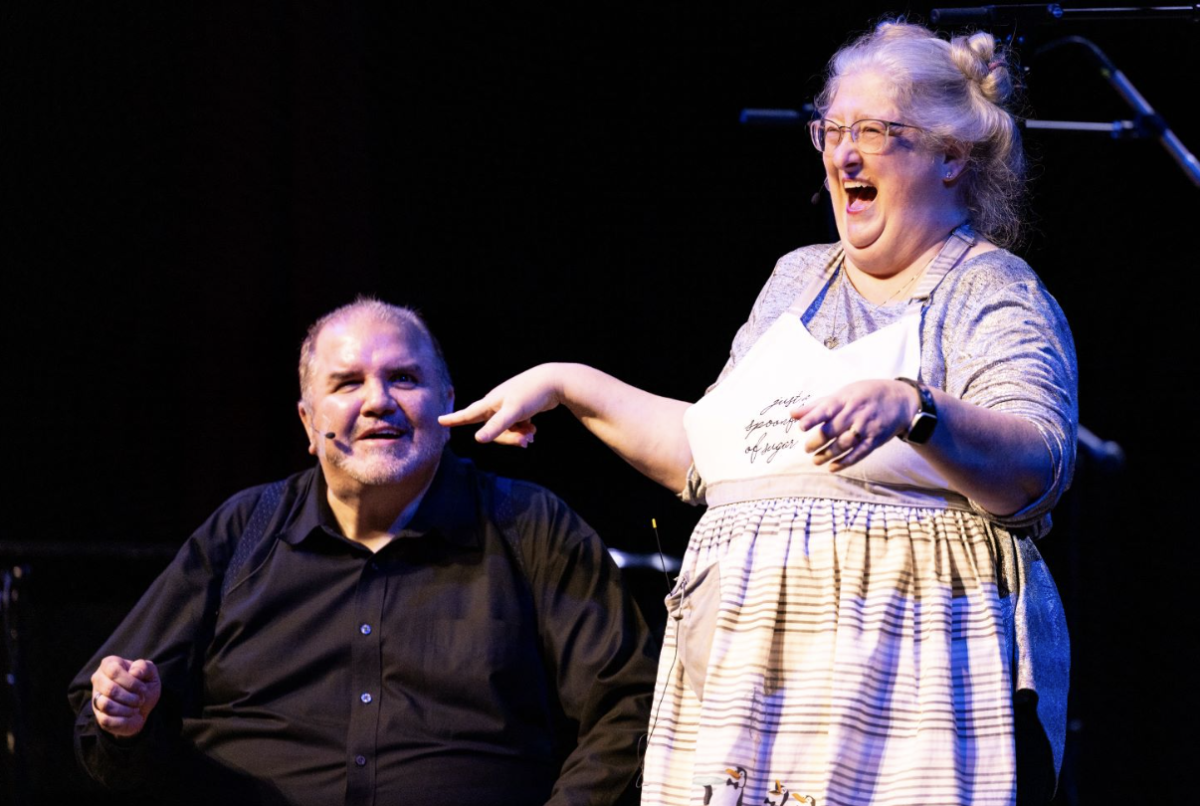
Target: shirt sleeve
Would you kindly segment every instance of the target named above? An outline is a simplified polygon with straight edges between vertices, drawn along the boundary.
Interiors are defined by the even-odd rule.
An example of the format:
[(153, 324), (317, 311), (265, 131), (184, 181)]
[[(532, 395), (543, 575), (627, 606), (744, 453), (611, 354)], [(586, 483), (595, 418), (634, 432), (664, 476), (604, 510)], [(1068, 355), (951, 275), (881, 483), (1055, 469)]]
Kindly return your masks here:
[(635, 783), (649, 718), (656, 671), (657, 648), (634, 601), (621, 582), (620, 573), (597, 534), (558, 498), (534, 486), (516, 483), (513, 492), (522, 557), (531, 586), (538, 618), (543, 654), (564, 714), (576, 732), (574, 749), (567, 756), (548, 803), (555, 804), (596, 804), (637, 803)]
[(971, 403), (1022, 418), (1037, 428), (1045, 448), (1047, 484), (1038, 499), (1018, 512), (1000, 517), (971, 502), (976, 510), (998, 525), (1023, 530), (1037, 538), (1049, 530), (1049, 513), (1071, 481), (1074, 466), (1078, 424), (1076, 356), (1072, 337), (1061, 308), (1033, 273), (1022, 262), (1008, 256), (1019, 268), (989, 274), (982, 270), (965, 274), (952, 294), (961, 304), (948, 304), (949, 313), (943, 327), (942, 348), (945, 358), (944, 390)]
[[(153, 583), (124, 621), (74, 678), (68, 690), (69, 703), (76, 714), (74, 741), (77, 759), (92, 778), (112, 789), (157, 791), (168, 787), (179, 762), (181, 717), (195, 707), (199, 689), (199, 671), (219, 600), (220, 570), (227, 564), (232, 535), (240, 532), (246, 510), (236, 497), (219, 510), (185, 543), (166, 570)], [(156, 664), (164, 693), (142, 732), (129, 739), (118, 739), (98, 727), (92, 708), (92, 690), (90, 678), (102, 659), (110, 654), (131, 660), (148, 659)]]

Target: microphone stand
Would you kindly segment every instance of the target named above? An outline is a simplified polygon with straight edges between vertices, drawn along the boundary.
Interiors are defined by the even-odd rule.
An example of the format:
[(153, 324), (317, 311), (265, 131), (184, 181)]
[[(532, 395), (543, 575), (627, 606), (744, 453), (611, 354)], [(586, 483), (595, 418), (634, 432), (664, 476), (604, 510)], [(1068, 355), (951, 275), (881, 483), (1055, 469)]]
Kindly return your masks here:
[[(1109, 123), (1025, 120), (1022, 124), (1028, 129), (1065, 130), (1108, 133), (1115, 138), (1156, 137), (1193, 184), (1200, 188), (1200, 163), (1129, 80), (1093, 42), (1078, 36), (1069, 36), (1049, 43), (1035, 51), (1035, 56), (1057, 47), (1074, 44), (1085, 47), (1099, 68), (1101, 75), (1136, 113), (1133, 121), (1116, 121)], [(1194, 24), (1200, 22), (1200, 4), (1185, 6), (1099, 8), (1069, 8), (1054, 4), (991, 5), (965, 8), (935, 8), (930, 13), (931, 24), (938, 26), (964, 26), (985, 27), (1010, 24), (1051, 25), (1071, 21), (1112, 20), (1187, 20)]]
[(1090, 8), (1065, 8), (1058, 4), (1041, 4), (992, 5), (962, 8), (936, 8), (930, 11), (930, 23), (935, 26), (952, 26), (959, 25), (979, 27), (989, 25), (1022, 22), (1027, 23), (1058, 23), (1066, 21), (1105, 20), (1145, 20), (1188, 19), (1193, 22), (1200, 21), (1200, 5), (1152, 7)]
[(1059, 129), (1071, 129), (1083, 131), (1108, 130), (1114, 138), (1131, 138), (1154, 137), (1159, 141), (1195, 186), (1200, 187), (1200, 163), (1129, 80), (1093, 42), (1078, 36), (1069, 36), (1050, 42), (1035, 51), (1035, 57), (1060, 46), (1075, 45), (1084, 47), (1099, 67), (1100, 74), (1135, 112), (1134, 121), (1116, 121), (1110, 124), (1096, 123), (1075, 123), (1059, 121), (1025, 121), (1026, 128)]

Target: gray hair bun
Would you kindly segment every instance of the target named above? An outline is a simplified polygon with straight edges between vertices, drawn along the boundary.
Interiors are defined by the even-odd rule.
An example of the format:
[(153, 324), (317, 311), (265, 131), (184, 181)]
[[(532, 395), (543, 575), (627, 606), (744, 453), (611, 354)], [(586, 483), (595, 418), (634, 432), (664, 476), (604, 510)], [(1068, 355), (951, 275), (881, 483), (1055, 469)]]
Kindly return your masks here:
[(994, 36), (985, 32), (977, 32), (968, 36), (960, 36), (952, 39), (950, 53), (952, 60), (965, 76), (977, 87), (984, 98), (994, 104), (1005, 106), (1013, 96), (1014, 84), (1005, 50), (998, 49)]

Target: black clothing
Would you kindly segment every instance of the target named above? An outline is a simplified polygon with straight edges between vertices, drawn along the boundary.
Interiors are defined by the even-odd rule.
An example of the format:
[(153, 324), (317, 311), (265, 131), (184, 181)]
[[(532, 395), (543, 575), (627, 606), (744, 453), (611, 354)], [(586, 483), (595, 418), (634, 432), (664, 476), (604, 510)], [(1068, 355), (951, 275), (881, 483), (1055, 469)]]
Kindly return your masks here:
[[(598, 536), (560, 500), (538, 486), (498, 479), (447, 453), (411, 524), (376, 555), (337, 532), (319, 467), (290, 477), (265, 538), (236, 570), (232, 588), (221, 598), (223, 571), (264, 487), (234, 495), (196, 533), (71, 686), (79, 758), (94, 778), (118, 787), (155, 780), (193, 798), (305, 804), (616, 803), (637, 774), (637, 746), (648, 721), (656, 654), (642, 620)], [(163, 682), (164, 695), (143, 733), (131, 740), (118, 740), (96, 727), (91, 708), (90, 673), (109, 654), (154, 660)]]

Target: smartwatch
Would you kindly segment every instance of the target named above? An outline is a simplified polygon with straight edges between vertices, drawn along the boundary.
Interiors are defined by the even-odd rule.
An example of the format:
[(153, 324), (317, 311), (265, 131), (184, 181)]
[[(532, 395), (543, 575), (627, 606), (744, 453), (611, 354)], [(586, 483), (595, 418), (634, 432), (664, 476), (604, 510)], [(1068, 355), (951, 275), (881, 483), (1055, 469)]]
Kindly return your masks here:
[(932, 394), (926, 385), (910, 378), (899, 377), (894, 379), (907, 384), (917, 390), (920, 400), (920, 405), (906, 431), (897, 435), (900, 440), (912, 444), (925, 444), (930, 438), (937, 424), (937, 414), (936, 407)]

